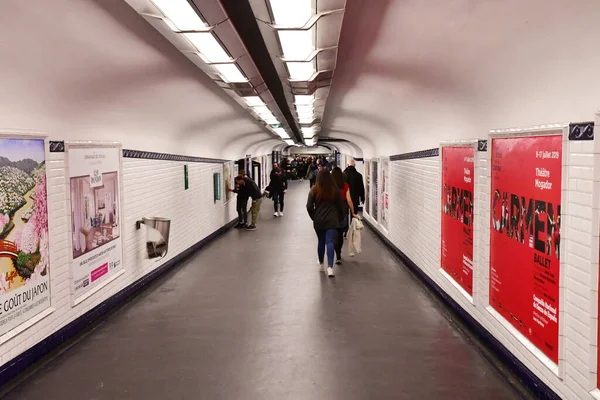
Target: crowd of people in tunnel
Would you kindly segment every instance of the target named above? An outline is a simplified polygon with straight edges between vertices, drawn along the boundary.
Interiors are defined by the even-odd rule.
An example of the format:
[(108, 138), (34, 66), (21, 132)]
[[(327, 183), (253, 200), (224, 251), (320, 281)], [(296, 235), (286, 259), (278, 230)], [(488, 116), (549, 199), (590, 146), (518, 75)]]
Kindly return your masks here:
[[(317, 248), (319, 270), (325, 273), (325, 260), (327, 260), (327, 276), (334, 277), (334, 260), (337, 265), (342, 264), (342, 250), (345, 237), (349, 240), (349, 255), (354, 257), (354, 249), (360, 250), (360, 234), (358, 230), (362, 227), (358, 213), (359, 205), (365, 200), (365, 189), (362, 175), (356, 170), (355, 161), (351, 160), (344, 171), (335, 163), (323, 156), (297, 157), (288, 160), (284, 158), (280, 164), (275, 161), (270, 176), (270, 182), (263, 193), (256, 184), (242, 169), (235, 178), (235, 188), (230, 191), (237, 193), (237, 202), (238, 222), (235, 228), (244, 228), (248, 230), (256, 230), (261, 205), (264, 197), (271, 198), (274, 206), (274, 217), (278, 218), (283, 216), (284, 202), (289, 180), (308, 180), (310, 187), (306, 207), (317, 236)], [(250, 210), (252, 221), (248, 222), (247, 203), (251, 198), (252, 202)]]

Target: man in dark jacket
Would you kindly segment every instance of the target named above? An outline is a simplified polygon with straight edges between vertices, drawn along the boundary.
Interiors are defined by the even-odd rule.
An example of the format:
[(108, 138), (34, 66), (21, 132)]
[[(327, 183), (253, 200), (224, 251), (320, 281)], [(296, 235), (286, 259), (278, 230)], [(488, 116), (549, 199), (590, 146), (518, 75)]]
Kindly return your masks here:
[(359, 204), (364, 202), (365, 198), (365, 191), (363, 177), (355, 168), (355, 160), (353, 159), (349, 161), (349, 165), (344, 172), (344, 176), (350, 188), (350, 193), (353, 204), (355, 209), (354, 214), (358, 213)]
[[(245, 190), (246, 189), (237, 183), (238, 178), (236, 176), (234, 187), (234, 189), (228, 189), (229, 191), (237, 194), (236, 204), (236, 208), (238, 215), (238, 222), (235, 228), (246, 228), (248, 221), (248, 207), (247, 209), (248, 198), (249, 198)], [(245, 178), (245, 171), (239, 171), (238, 177)]]
[(262, 200), (262, 194), (256, 183), (251, 179), (240, 174), (236, 178), (236, 183), (239, 187), (238, 197), (240, 193), (252, 199), (252, 205), (250, 210), (252, 217), (252, 223), (245, 229), (250, 230), (256, 230), (256, 226)]
[(287, 190), (288, 186), (286, 173), (282, 169), (277, 167), (273, 169), (270, 175), (270, 181), (269, 186), (272, 197), (274, 204), (274, 216), (279, 217), (283, 216), (284, 200), (284, 196)]

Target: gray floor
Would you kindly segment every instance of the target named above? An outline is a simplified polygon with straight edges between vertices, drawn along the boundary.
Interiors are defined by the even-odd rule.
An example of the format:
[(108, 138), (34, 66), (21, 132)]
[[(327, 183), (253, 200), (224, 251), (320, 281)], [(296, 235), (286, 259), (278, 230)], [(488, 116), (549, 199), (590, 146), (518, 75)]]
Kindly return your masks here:
[(285, 217), (274, 220), (271, 200), (264, 201), (258, 231), (232, 231), (207, 247), (187, 263), (148, 289), (71, 348), (50, 362), (9, 395), (7, 399), (315, 399), (514, 399), (516, 395), (495, 370), (446, 318), (443, 310), (368, 231), (363, 236), (363, 255), (352, 259), (347, 258), (332, 280), (318, 272), (316, 261), (316, 239), (304, 207), (308, 182), (293, 185), (286, 199)]

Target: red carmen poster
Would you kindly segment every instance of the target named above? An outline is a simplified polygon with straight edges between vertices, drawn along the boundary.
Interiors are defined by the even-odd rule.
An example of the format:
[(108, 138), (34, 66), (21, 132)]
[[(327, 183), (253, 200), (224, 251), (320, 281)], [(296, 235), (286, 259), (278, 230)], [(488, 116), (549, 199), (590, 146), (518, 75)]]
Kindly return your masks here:
[(474, 147), (451, 147), (442, 147), (442, 186), (441, 261), (442, 269), (456, 281), (469, 295), (473, 295), (473, 202), (474, 184), (473, 180), (474, 166)]
[(490, 305), (554, 362), (558, 362), (559, 277), (560, 265), (559, 261), (560, 227), (561, 223), (562, 135), (500, 138), (492, 140), (491, 226), (490, 257)]

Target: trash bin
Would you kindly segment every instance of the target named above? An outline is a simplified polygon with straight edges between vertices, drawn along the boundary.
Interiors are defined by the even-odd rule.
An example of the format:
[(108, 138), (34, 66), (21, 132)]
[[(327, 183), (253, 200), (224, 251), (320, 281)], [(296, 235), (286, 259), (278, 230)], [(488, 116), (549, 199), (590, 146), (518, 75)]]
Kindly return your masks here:
[(148, 256), (151, 259), (160, 257), (161, 258), (165, 257), (168, 252), (169, 237), (171, 220), (169, 219), (158, 217), (151, 218), (143, 218), (136, 222), (136, 228), (140, 229), (142, 224), (146, 226), (146, 245)]

